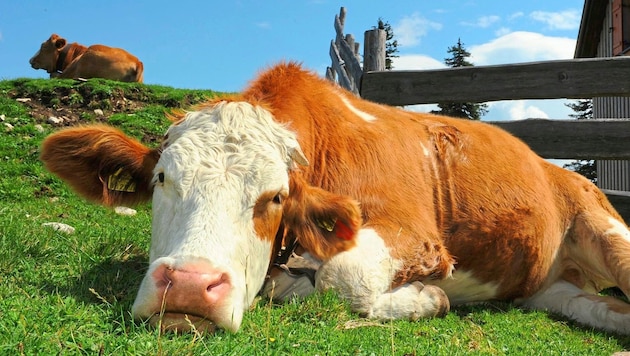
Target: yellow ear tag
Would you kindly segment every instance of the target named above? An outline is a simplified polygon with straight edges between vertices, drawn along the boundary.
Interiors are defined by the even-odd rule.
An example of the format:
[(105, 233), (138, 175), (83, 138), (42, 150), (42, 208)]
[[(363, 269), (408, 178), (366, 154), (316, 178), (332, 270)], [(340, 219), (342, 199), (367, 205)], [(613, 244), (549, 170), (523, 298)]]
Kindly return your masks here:
[(325, 231), (331, 232), (333, 231), (336, 223), (336, 219), (334, 218), (333, 218), (329, 220), (317, 220), (316, 222), (317, 226), (321, 228), (327, 230)]
[(122, 166), (113, 174), (108, 177), (108, 188), (109, 190), (125, 192), (136, 192), (136, 183), (133, 179), (132, 176), (125, 171), (124, 172)]

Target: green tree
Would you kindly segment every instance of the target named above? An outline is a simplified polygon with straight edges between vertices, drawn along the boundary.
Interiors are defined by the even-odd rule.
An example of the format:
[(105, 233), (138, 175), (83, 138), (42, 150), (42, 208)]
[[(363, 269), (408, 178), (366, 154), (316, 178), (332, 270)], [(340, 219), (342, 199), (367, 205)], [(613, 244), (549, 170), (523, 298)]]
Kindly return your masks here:
[[(565, 168), (576, 172), (584, 176), (588, 179), (595, 183), (597, 182), (596, 162), (593, 160), (577, 160), (562, 166)], [(566, 103), (565, 105), (573, 110), (575, 114), (569, 114), (569, 116), (578, 120), (587, 120), (593, 118), (593, 104), (592, 99), (582, 99), (575, 102)]]
[(587, 120), (593, 118), (593, 104), (592, 99), (582, 99), (575, 102), (566, 103), (565, 105), (570, 108), (576, 113), (568, 115), (571, 117), (580, 120)]
[[(439, 110), (431, 111), (433, 113), (461, 118), (465, 118), (473, 120), (480, 120), (482, 116), (488, 112), (487, 105), (482, 103), (450, 102), (442, 102), (438, 104)], [(448, 58), (445, 58), (444, 63), (451, 68), (473, 66), (473, 64), (467, 60), (472, 55), (465, 48), (463, 43), (458, 39), (457, 44), (448, 48), (447, 52), (452, 56)]]
[(399, 56), (395, 54), (398, 53), (398, 42), (394, 38), (394, 34), (393, 30), (391, 26), (388, 22), (382, 20), (382, 18), (378, 18), (378, 29), (385, 30), (386, 34), (386, 40), (385, 47), (386, 45), (385, 58), (385, 66), (387, 70), (393, 69), (393, 58), (398, 58)]

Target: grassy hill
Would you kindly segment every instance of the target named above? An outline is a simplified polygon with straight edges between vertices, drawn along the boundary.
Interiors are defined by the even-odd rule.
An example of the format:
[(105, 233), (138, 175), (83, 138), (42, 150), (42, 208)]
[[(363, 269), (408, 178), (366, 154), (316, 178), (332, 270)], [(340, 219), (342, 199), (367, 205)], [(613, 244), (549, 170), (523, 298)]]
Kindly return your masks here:
[[(216, 93), (211, 91), (175, 89), (167, 87), (96, 80), (81, 82), (69, 80), (20, 79), (0, 82), (0, 354), (34, 354), (255, 355), (347, 355), (453, 355), (475, 353), (495, 355), (512, 354), (551, 354), (608, 355), (630, 347), (630, 338), (598, 332), (539, 312), (523, 312), (509, 304), (499, 303), (455, 309), (444, 319), (379, 323), (362, 320), (333, 294), (318, 295), (281, 306), (271, 305), (261, 298), (245, 316), (241, 331), (235, 335), (220, 331), (213, 335), (187, 334), (183, 335), (165, 334), (132, 320), (130, 312), (137, 288), (148, 266), (148, 250), (150, 239), (150, 205), (136, 207), (136, 216), (121, 216), (108, 209), (84, 202), (44, 169), (38, 158), (40, 144), (47, 135), (64, 126), (97, 122), (114, 125), (150, 145), (157, 145), (169, 124), (163, 112), (193, 105)], [(75, 228), (74, 234), (67, 234), (43, 225), (50, 222), (64, 223)]]

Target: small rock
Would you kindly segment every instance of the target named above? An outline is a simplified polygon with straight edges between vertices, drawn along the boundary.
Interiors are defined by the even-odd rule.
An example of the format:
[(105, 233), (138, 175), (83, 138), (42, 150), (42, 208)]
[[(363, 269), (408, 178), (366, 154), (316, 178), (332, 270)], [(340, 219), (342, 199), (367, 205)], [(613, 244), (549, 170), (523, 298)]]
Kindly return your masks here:
[(36, 125), (35, 126), (36, 131), (40, 132), (41, 133), (45, 132), (44, 131), (44, 129), (42, 125), (38, 124)]
[(12, 131), (14, 127), (9, 123), (4, 123), (7, 133), (8, 132)]
[(102, 110), (100, 109), (94, 109), (94, 113), (99, 116), (103, 116), (104, 114)]
[(17, 98), (16, 101), (23, 103), (31, 101), (31, 98)]
[(42, 226), (47, 226), (52, 228), (57, 231), (68, 234), (72, 234), (75, 232), (75, 228), (69, 225), (63, 223), (53, 222), (49, 222), (47, 223), (43, 223)]
[(137, 211), (133, 209), (127, 207), (121, 206), (116, 206), (114, 210), (117, 214), (121, 215), (130, 216), (136, 215)]
[(4, 114), (0, 114), (0, 121), (5, 121), (5, 117), (6, 118)]
[(63, 123), (63, 120), (54, 116), (52, 116), (48, 118), (47, 121), (49, 124), (58, 125)]

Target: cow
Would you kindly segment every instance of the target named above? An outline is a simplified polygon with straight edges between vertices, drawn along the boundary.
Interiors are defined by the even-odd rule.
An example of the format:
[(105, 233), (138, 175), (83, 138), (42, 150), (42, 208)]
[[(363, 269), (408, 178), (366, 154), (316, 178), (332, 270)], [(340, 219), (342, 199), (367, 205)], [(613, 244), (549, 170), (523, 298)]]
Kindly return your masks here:
[[(360, 317), (383, 320), (443, 317), (452, 306), (485, 301), (510, 301), (521, 307), (552, 312), (585, 325), (615, 333), (630, 334), (630, 304), (612, 296), (599, 296), (598, 291), (615, 286), (630, 296), (630, 230), (599, 188), (583, 177), (545, 161), (518, 139), (491, 124), (424, 113), (416, 113), (363, 100), (293, 62), (282, 62), (261, 72), (242, 93), (211, 99), (188, 112), (170, 114), (172, 122), (160, 147), (150, 148), (113, 127), (101, 125), (66, 128), (44, 139), (40, 156), (46, 167), (87, 199), (108, 206), (124, 205), (152, 200), (152, 232), (148, 268), (131, 309), (134, 317), (173, 331), (222, 329), (236, 332), (282, 248), (298, 245), (310, 261), (316, 261), (315, 290), (335, 290)], [(279, 273), (270, 282), (282, 281), (286, 274)]]
[(29, 61), (33, 69), (44, 69), (49, 73), (51, 78), (79, 79), (101, 78), (125, 82), (143, 82), (143, 63), (135, 56), (122, 49), (110, 47), (98, 44), (87, 47), (78, 43), (69, 43), (63, 38), (53, 33), (48, 39), (42, 43), (40, 48)]

